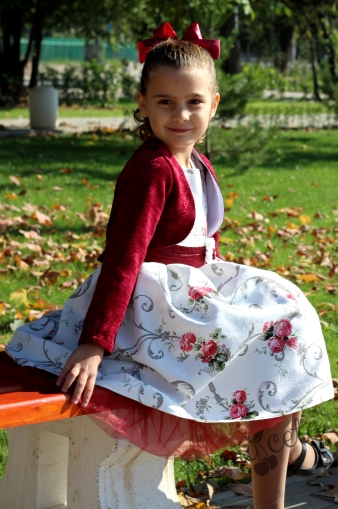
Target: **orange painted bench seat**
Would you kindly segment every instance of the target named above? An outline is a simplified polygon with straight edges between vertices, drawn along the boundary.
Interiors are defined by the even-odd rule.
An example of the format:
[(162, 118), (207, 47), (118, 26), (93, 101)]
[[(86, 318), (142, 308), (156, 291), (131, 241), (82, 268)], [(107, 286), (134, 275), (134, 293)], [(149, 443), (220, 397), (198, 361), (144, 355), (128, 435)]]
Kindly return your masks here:
[(63, 419), (83, 415), (85, 415), (80, 406), (70, 403), (71, 394), (63, 394), (57, 388), (55, 384), (56, 376), (36, 368), (18, 366), (13, 360), (9, 358), (5, 352), (0, 352), (0, 428), (7, 428)]
[(0, 485), (0, 509), (150, 509), (180, 509), (175, 488), (172, 460), (153, 455), (134, 446), (125, 440), (117, 440), (109, 436), (93, 422), (91, 416), (85, 415), (79, 406), (70, 403), (70, 394), (63, 394), (55, 387), (56, 376), (36, 368), (18, 365), (3, 352), (0, 355), (0, 428), (8, 428), (9, 446), (6, 470)]
[(56, 420), (83, 415), (84, 413), (79, 406), (70, 403), (70, 395), (57, 394), (43, 395), (36, 392), (14, 392), (0, 395), (0, 428), (8, 428)]

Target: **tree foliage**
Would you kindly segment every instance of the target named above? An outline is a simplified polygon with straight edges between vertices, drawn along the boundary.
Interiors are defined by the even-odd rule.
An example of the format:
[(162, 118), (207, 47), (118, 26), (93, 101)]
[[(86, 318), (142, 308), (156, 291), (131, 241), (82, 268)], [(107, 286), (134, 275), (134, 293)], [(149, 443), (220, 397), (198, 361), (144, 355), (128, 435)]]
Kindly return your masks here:
[[(112, 43), (135, 42), (151, 35), (151, 31), (165, 21), (170, 21), (180, 38), (190, 22), (198, 21), (204, 37), (213, 38), (221, 37), (226, 56), (222, 65), (223, 71), (234, 75), (240, 71), (241, 42), (244, 34), (248, 41), (254, 40), (257, 48), (257, 39), (261, 44), (262, 51), (269, 51), (274, 67), (285, 73), (290, 55), (292, 39), (297, 36), (307, 41), (310, 61), (313, 69), (315, 95), (319, 98), (318, 66), (326, 60), (332, 80), (337, 81), (336, 59), (338, 39), (337, 24), (338, 0), (187, 0), (183, 2), (179, 0), (97, 0), (93, 2), (88, 0), (7, 0), (2, 0), (0, 4), (0, 100), (4, 97), (17, 99), (22, 91), (23, 72), (29, 58), (32, 57), (32, 72), (30, 86), (36, 86), (42, 38), (53, 32), (70, 33), (82, 38), (91, 39), (98, 37), (109, 39)], [(20, 56), (20, 40), (23, 35), (27, 36), (28, 44), (25, 55)]]

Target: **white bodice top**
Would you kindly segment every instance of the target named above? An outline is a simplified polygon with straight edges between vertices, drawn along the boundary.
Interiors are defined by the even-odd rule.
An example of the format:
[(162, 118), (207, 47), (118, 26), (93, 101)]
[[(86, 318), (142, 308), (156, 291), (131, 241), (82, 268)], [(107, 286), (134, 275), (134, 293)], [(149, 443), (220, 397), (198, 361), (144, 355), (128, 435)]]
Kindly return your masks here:
[(177, 245), (192, 247), (206, 247), (206, 253), (205, 260), (208, 264), (213, 262), (213, 258), (215, 246), (214, 234), (219, 228), (223, 220), (224, 210), (224, 206), (222, 196), (219, 188), (215, 180), (208, 169), (205, 165), (197, 151), (193, 149), (191, 161), (191, 168), (182, 168), (193, 195), (195, 206), (195, 221), (192, 229), (187, 237)]
[(192, 161), (191, 162), (192, 167), (188, 168), (181, 167), (188, 182), (194, 199), (195, 207), (195, 221), (192, 229), (187, 237), (177, 245), (195, 247), (206, 246), (207, 230), (207, 210), (206, 181), (205, 170), (194, 165)]

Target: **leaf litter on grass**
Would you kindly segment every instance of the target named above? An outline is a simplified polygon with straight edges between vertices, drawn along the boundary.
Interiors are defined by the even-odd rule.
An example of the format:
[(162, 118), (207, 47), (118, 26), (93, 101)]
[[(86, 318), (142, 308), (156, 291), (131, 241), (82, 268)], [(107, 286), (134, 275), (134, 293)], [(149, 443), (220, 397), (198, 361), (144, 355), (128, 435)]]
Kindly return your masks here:
[[(59, 215), (67, 218), (67, 209), (64, 205), (54, 204), (39, 207), (31, 203), (25, 203), (21, 208), (8, 204), (0, 204), (0, 278), (9, 280), (21, 278), (20, 273), (26, 273), (31, 285), (26, 288), (18, 287), (11, 291), (8, 297), (8, 301), (0, 300), (0, 315), (7, 323), (9, 328), (20, 325), (18, 320), (27, 320), (32, 321), (57, 308), (57, 305), (40, 296), (40, 292), (51, 287), (61, 290), (72, 290), (79, 286), (84, 281), (86, 276), (100, 264), (96, 260), (102, 249), (108, 215), (103, 209), (102, 204), (89, 201), (84, 212), (76, 214), (84, 225), (83, 232), (78, 234), (70, 229), (66, 231), (63, 239), (53, 240), (53, 227)], [(73, 274), (75, 263), (80, 263), (82, 268), (81, 274)]]
[[(4, 199), (0, 205), (0, 277), (8, 282), (0, 302), (0, 318), (8, 328), (10, 323), (14, 327), (22, 320), (32, 320), (58, 307), (66, 298), (69, 291), (75, 289), (98, 264), (95, 260), (102, 250), (109, 208), (101, 204), (101, 193), (108, 189), (112, 198), (115, 181), (101, 184), (100, 193), (93, 196), (99, 187), (93, 180), (92, 174), (83, 174), (76, 161), (70, 159), (56, 164), (51, 178), (43, 158), (39, 157), (39, 161), (29, 166), (35, 180), (28, 181), (24, 174), (12, 170), (6, 180), (12, 187), (4, 190)], [(221, 231), (220, 242), (221, 252), (227, 260), (275, 271), (300, 285), (312, 301), (320, 315), (324, 329), (335, 335), (338, 331), (337, 314), (337, 286), (338, 262), (337, 258), (338, 210), (336, 202), (331, 211), (298, 204), (297, 175), (292, 178), (293, 193), (289, 195), (287, 207), (283, 201), (284, 190), (279, 188), (277, 192), (263, 187), (261, 195), (252, 189), (246, 201), (242, 198), (246, 192), (235, 181), (224, 183), (223, 192), (225, 200), (226, 214)], [(245, 470), (244, 464), (232, 461), (226, 465), (230, 476), (221, 478), (233, 480), (233, 473)], [(48, 198), (41, 206), (36, 199), (40, 183), (50, 188)], [(82, 203), (75, 211), (69, 195), (69, 186), (72, 182)], [(20, 303), (10, 300), (11, 294), (26, 291), (25, 299)], [(322, 183), (317, 176), (311, 189), (320, 190)], [(216, 483), (216, 489), (220, 479), (216, 477), (208, 477), (208, 484)], [(94, 149), (102, 140), (91, 139)], [(202, 471), (203, 475), (207, 472), (217, 469), (219, 465)], [(207, 499), (202, 501), (197, 498), (197, 503), (207, 506)], [(194, 481), (204, 481), (200, 474)], [(127, 153), (119, 145), (117, 151)], [(75, 138), (67, 142), (74, 146)], [(44, 149), (40, 149), (39, 154), (44, 153)], [(32, 183), (34, 190), (29, 189)]]

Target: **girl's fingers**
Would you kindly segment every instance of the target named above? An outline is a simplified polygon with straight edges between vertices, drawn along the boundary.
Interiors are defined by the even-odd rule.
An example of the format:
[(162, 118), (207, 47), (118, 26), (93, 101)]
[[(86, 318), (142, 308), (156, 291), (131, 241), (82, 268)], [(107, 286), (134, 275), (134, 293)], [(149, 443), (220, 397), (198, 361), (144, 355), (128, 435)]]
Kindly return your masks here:
[[(71, 358), (69, 358), (63, 368), (56, 382), (57, 387), (58, 386), (63, 386), (62, 389), (63, 390), (65, 386), (68, 389), (72, 382), (68, 385), (68, 378), (71, 377), (71, 371), (75, 369), (76, 369), (76, 364), (72, 363)], [(78, 376), (78, 372), (75, 377), (74, 377), (72, 381)]]
[(103, 357), (104, 349), (95, 345), (87, 344), (89, 345), (82, 345), (75, 350), (68, 359), (56, 382), (57, 386), (61, 387), (62, 392), (67, 392), (71, 385), (76, 381), (75, 389), (71, 399), (72, 404), (77, 404), (82, 397), (81, 404), (83, 407), (87, 405), (93, 392), (99, 365)]
[(61, 386), (63, 383), (66, 377), (69, 370), (68, 368), (67, 370), (67, 363), (66, 363), (57, 379), (56, 384), (57, 386)]
[(76, 379), (78, 377), (80, 370), (77, 366), (74, 366), (71, 371), (68, 372), (65, 378), (65, 380), (61, 388), (62, 392), (67, 392), (70, 387)]
[(83, 371), (78, 378), (76, 385), (71, 401), (73, 404), (77, 404), (86, 386), (88, 378), (88, 374), (84, 372)]
[(84, 407), (88, 404), (93, 392), (95, 385), (96, 376), (90, 376), (87, 381), (87, 383), (82, 397), (81, 406)]

